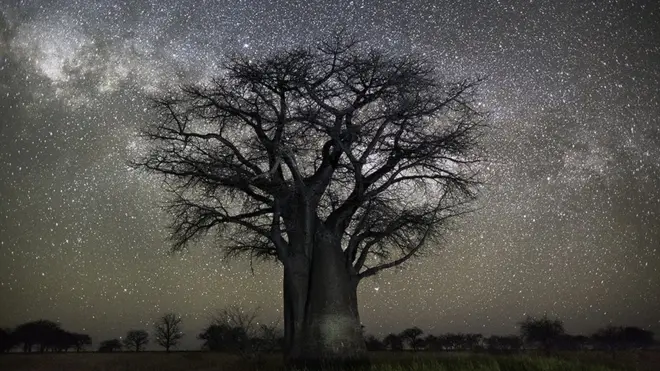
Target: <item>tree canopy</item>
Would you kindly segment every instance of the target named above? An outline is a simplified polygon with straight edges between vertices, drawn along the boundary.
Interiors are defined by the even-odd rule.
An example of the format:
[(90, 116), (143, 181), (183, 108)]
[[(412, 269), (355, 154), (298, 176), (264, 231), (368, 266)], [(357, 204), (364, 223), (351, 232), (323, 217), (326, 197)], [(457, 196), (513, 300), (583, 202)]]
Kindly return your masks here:
[(165, 348), (166, 352), (169, 352), (171, 348), (176, 347), (183, 337), (183, 333), (181, 330), (181, 326), (182, 318), (174, 313), (166, 313), (158, 319), (154, 326), (154, 330), (155, 342), (159, 345)]
[(539, 318), (528, 316), (525, 320), (520, 323), (520, 333), (525, 342), (539, 346), (547, 352), (556, 347), (562, 335), (564, 335), (565, 331), (563, 323), (560, 319), (554, 319), (545, 315)]
[(147, 345), (149, 341), (149, 337), (148, 333), (144, 330), (130, 330), (127, 334), (123, 341), (123, 345), (128, 349), (133, 349), (137, 352), (141, 351)]
[[(152, 143), (150, 154), (132, 163), (137, 167), (165, 176), (171, 195), (169, 210), (174, 217), (171, 236), (176, 250), (212, 231), (219, 232), (228, 256), (246, 253), (254, 257), (282, 259), (299, 249), (292, 234), (296, 214), (312, 223), (317, 218), (342, 237), (341, 245), (359, 277), (366, 277), (401, 263), (419, 252), (420, 247), (437, 235), (448, 218), (462, 213), (467, 202), (472, 199), (477, 164), (481, 159), (477, 144), (479, 130), (484, 124), (485, 115), (475, 108), (474, 95), (481, 80), (477, 78), (451, 82), (441, 81), (437, 70), (424, 57), (396, 56), (379, 50), (362, 48), (357, 42), (337, 38), (311, 47), (282, 51), (261, 59), (238, 56), (230, 58), (217, 78), (204, 85), (188, 85), (154, 98), (153, 103), (159, 119), (144, 130), (144, 137)], [(293, 198), (304, 198), (308, 207), (298, 208)], [(376, 263), (372, 266), (366, 266), (371, 257)]]

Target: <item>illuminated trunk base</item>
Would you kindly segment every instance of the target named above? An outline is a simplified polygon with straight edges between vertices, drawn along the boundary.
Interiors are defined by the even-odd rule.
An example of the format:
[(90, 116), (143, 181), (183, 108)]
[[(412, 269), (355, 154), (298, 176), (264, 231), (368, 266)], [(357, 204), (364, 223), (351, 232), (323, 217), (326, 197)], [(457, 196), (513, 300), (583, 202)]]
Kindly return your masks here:
[(285, 347), (285, 360), (288, 366), (298, 368), (311, 368), (366, 365), (368, 362), (357, 305), (357, 282), (348, 272), (343, 252), (333, 243), (333, 239), (324, 234), (317, 233), (311, 263), (305, 258), (292, 258), (285, 264), (284, 281)]

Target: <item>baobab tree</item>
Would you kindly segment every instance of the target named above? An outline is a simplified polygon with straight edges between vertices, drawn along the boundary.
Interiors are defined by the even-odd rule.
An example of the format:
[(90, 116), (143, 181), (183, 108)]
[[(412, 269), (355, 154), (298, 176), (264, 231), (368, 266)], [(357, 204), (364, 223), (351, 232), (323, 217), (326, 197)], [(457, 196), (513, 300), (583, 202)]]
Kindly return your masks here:
[(400, 56), (369, 48), (340, 36), (306, 47), (292, 48), (258, 58), (243, 56), (228, 57), (217, 77), (206, 84), (186, 85), (152, 98), (155, 120), (144, 127), (143, 136), (149, 143), (147, 153), (132, 162), (133, 167), (165, 177), (164, 187), (171, 195), (167, 209), (172, 214), (171, 236), (175, 252), (210, 232), (222, 237), (227, 257), (243, 255), (279, 261), (283, 267), (285, 356), (292, 364), (365, 360), (365, 346), (360, 325), (356, 291), (360, 281), (419, 255), (424, 246), (438, 246), (449, 221), (466, 212), (475, 195), (476, 175), (481, 157), (477, 140), (487, 117), (476, 109), (475, 92), (482, 80), (475, 78), (445, 82), (430, 62), (419, 56)]

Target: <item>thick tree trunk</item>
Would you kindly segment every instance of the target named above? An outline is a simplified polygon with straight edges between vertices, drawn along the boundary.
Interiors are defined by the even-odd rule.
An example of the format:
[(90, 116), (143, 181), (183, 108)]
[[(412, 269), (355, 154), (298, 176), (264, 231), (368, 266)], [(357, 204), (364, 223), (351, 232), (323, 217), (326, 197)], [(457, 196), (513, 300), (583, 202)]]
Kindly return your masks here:
[(357, 305), (357, 280), (349, 273), (344, 256), (339, 244), (339, 239), (317, 225), (310, 261), (307, 257), (292, 256), (285, 266), (284, 279), (285, 351), (286, 360), (289, 365), (295, 367), (317, 368), (323, 366), (351, 366), (367, 363), (365, 343), (362, 334)]
[(284, 264), (284, 275), (283, 286), (284, 306), (285, 346), (285, 357), (287, 361), (297, 359), (302, 357), (302, 346), (304, 342), (304, 328), (305, 306), (307, 295), (309, 271), (309, 264), (304, 256), (299, 255), (297, 256), (290, 256)]

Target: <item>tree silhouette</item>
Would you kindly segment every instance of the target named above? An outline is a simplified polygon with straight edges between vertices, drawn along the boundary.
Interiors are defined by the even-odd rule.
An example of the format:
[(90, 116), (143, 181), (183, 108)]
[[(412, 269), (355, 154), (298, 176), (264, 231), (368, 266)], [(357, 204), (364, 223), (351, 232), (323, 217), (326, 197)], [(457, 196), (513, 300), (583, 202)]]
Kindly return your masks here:
[(170, 352), (170, 347), (176, 347), (183, 336), (180, 326), (182, 321), (182, 318), (173, 313), (168, 313), (159, 318), (155, 325), (155, 339), (157, 344), (165, 348), (166, 352)]
[(366, 349), (369, 351), (381, 351), (386, 350), (386, 348), (385, 344), (376, 337), (372, 335), (370, 335), (365, 338)]
[(16, 340), (11, 330), (11, 329), (0, 328), (0, 352), (2, 353), (10, 351), (16, 344)]
[(143, 349), (146, 344), (148, 344), (148, 340), (149, 336), (147, 332), (143, 330), (130, 330), (127, 334), (126, 338), (123, 340), (123, 344), (128, 350), (133, 349), (137, 352)]
[(624, 327), (623, 333), (626, 344), (628, 348), (639, 349), (647, 349), (655, 343), (654, 338), (654, 333), (650, 331), (644, 330), (637, 327), (629, 327)]
[(46, 320), (38, 320), (18, 325), (13, 332), (13, 337), (17, 343), (23, 344), (23, 352), (31, 352), (34, 346), (38, 346), (38, 351), (42, 352), (46, 351), (48, 347), (53, 346), (57, 341), (56, 337), (61, 336), (62, 329), (58, 323)]
[(384, 338), (383, 342), (384, 344), (389, 350), (394, 351), (399, 351), (403, 350), (404, 341), (403, 340), (401, 336), (396, 334), (390, 333)]
[(269, 353), (279, 349), (280, 351), (284, 344), (284, 340), (282, 332), (277, 326), (277, 324), (260, 324), (258, 329), (258, 333), (256, 337), (252, 340), (254, 351)]
[(64, 330), (57, 323), (46, 320), (38, 320), (25, 323), (18, 326), (11, 333), (7, 330), (12, 347), (21, 343), (24, 352), (31, 352), (36, 345), (39, 352), (51, 351), (56, 352), (68, 351), (69, 349), (73, 348), (79, 351), (86, 345), (91, 344), (91, 338), (85, 334), (72, 333)]
[(600, 329), (594, 334), (592, 335), (592, 339), (596, 345), (602, 349), (609, 351), (613, 357), (616, 357), (616, 351), (624, 348), (624, 341), (623, 328), (616, 326), (609, 325), (604, 328)]
[(86, 334), (74, 333), (69, 333), (70, 337), (72, 341), (73, 347), (75, 348), (76, 352), (80, 352), (81, 351), (87, 346), (92, 344), (92, 340), (90, 336)]
[(422, 340), (421, 335), (422, 337), (423, 332), (420, 328), (416, 327), (412, 327), (404, 330), (400, 333), (400, 337), (410, 346), (413, 351), (417, 351), (418, 349), (422, 347)]
[(442, 349), (447, 350), (458, 350), (462, 349), (463, 343), (463, 336), (460, 334), (450, 333), (439, 335), (437, 340), (439, 343)]
[(432, 351), (439, 351), (443, 350), (442, 345), (440, 342), (438, 337), (434, 335), (430, 334), (424, 338), (424, 343), (427, 350)]
[(286, 358), (290, 363), (340, 362), (365, 359), (365, 345), (360, 329), (356, 291), (360, 280), (399, 265), (420, 253), (425, 245), (437, 246), (448, 221), (463, 213), (474, 196), (478, 135), (486, 116), (475, 110), (473, 95), (481, 80), (442, 81), (437, 71), (422, 57), (392, 55), (340, 37), (313, 46), (284, 50), (262, 58), (249, 56), (229, 58), (218, 78), (205, 85), (189, 85), (152, 99), (158, 121), (145, 127), (143, 135), (151, 143), (147, 155), (133, 162), (132, 167), (163, 176), (171, 195), (168, 209), (173, 217), (171, 237), (175, 251), (211, 232), (221, 234), (227, 257), (246, 254), (251, 258), (277, 259), (283, 266), (284, 317)]
[(53, 331), (49, 332), (43, 340), (46, 349), (50, 349), (51, 351), (66, 352), (72, 348), (79, 352), (87, 345), (91, 345), (91, 339), (89, 335), (69, 332), (58, 328)]
[(547, 314), (538, 319), (530, 316), (520, 323), (520, 329), (521, 335), (525, 342), (539, 346), (548, 354), (556, 346), (559, 339), (565, 332), (563, 322), (558, 319), (550, 319)]
[(653, 345), (654, 341), (654, 336), (653, 332), (640, 329), (636, 327), (625, 327), (608, 325), (604, 328), (598, 330), (592, 337), (595, 345), (610, 352), (614, 358), (616, 355), (617, 351), (632, 349), (645, 349)]
[(522, 347), (522, 339), (518, 336), (514, 335), (502, 336), (498, 336), (494, 335), (485, 339), (485, 342), (488, 350), (494, 352), (508, 352), (519, 351)]
[(74, 342), (72, 334), (60, 328), (57, 328), (52, 331), (48, 331), (42, 340), (43, 345), (45, 350), (50, 350), (54, 352), (65, 352), (74, 346)]
[(251, 311), (243, 310), (237, 306), (228, 306), (217, 313), (212, 319), (211, 323), (203, 332), (198, 335), (198, 339), (204, 341), (203, 348), (213, 351), (237, 353), (243, 357), (250, 358), (260, 353), (269, 352), (282, 347), (282, 342), (281, 333), (276, 324), (259, 324), (257, 318), (257, 310)]
[(557, 337), (556, 345), (558, 349), (572, 351), (585, 349), (589, 340), (589, 338), (585, 336), (581, 335), (576, 335), (564, 334)]
[(120, 351), (122, 348), (122, 344), (120, 340), (118, 339), (112, 339), (108, 340), (102, 341), (99, 347), (98, 351), (101, 352), (109, 352)]
[(229, 306), (229, 307), (219, 310), (216, 315), (212, 318), (211, 323), (203, 332), (198, 335), (198, 339), (205, 341), (202, 347), (212, 351), (225, 352), (235, 352), (237, 353), (246, 352), (250, 344), (250, 333), (252, 333), (257, 322), (257, 316), (256, 312), (248, 312), (242, 311), (238, 306)]
[(215, 323), (210, 325), (198, 335), (198, 339), (203, 340), (203, 348), (211, 351), (222, 352), (240, 352), (241, 348), (245, 348), (249, 340), (244, 330), (238, 328), (234, 328), (226, 324), (217, 324)]
[(462, 334), (463, 339), (462, 340), (462, 349), (465, 350), (475, 351), (481, 349), (482, 345), (483, 335), (481, 334), (469, 333), (467, 334)]

